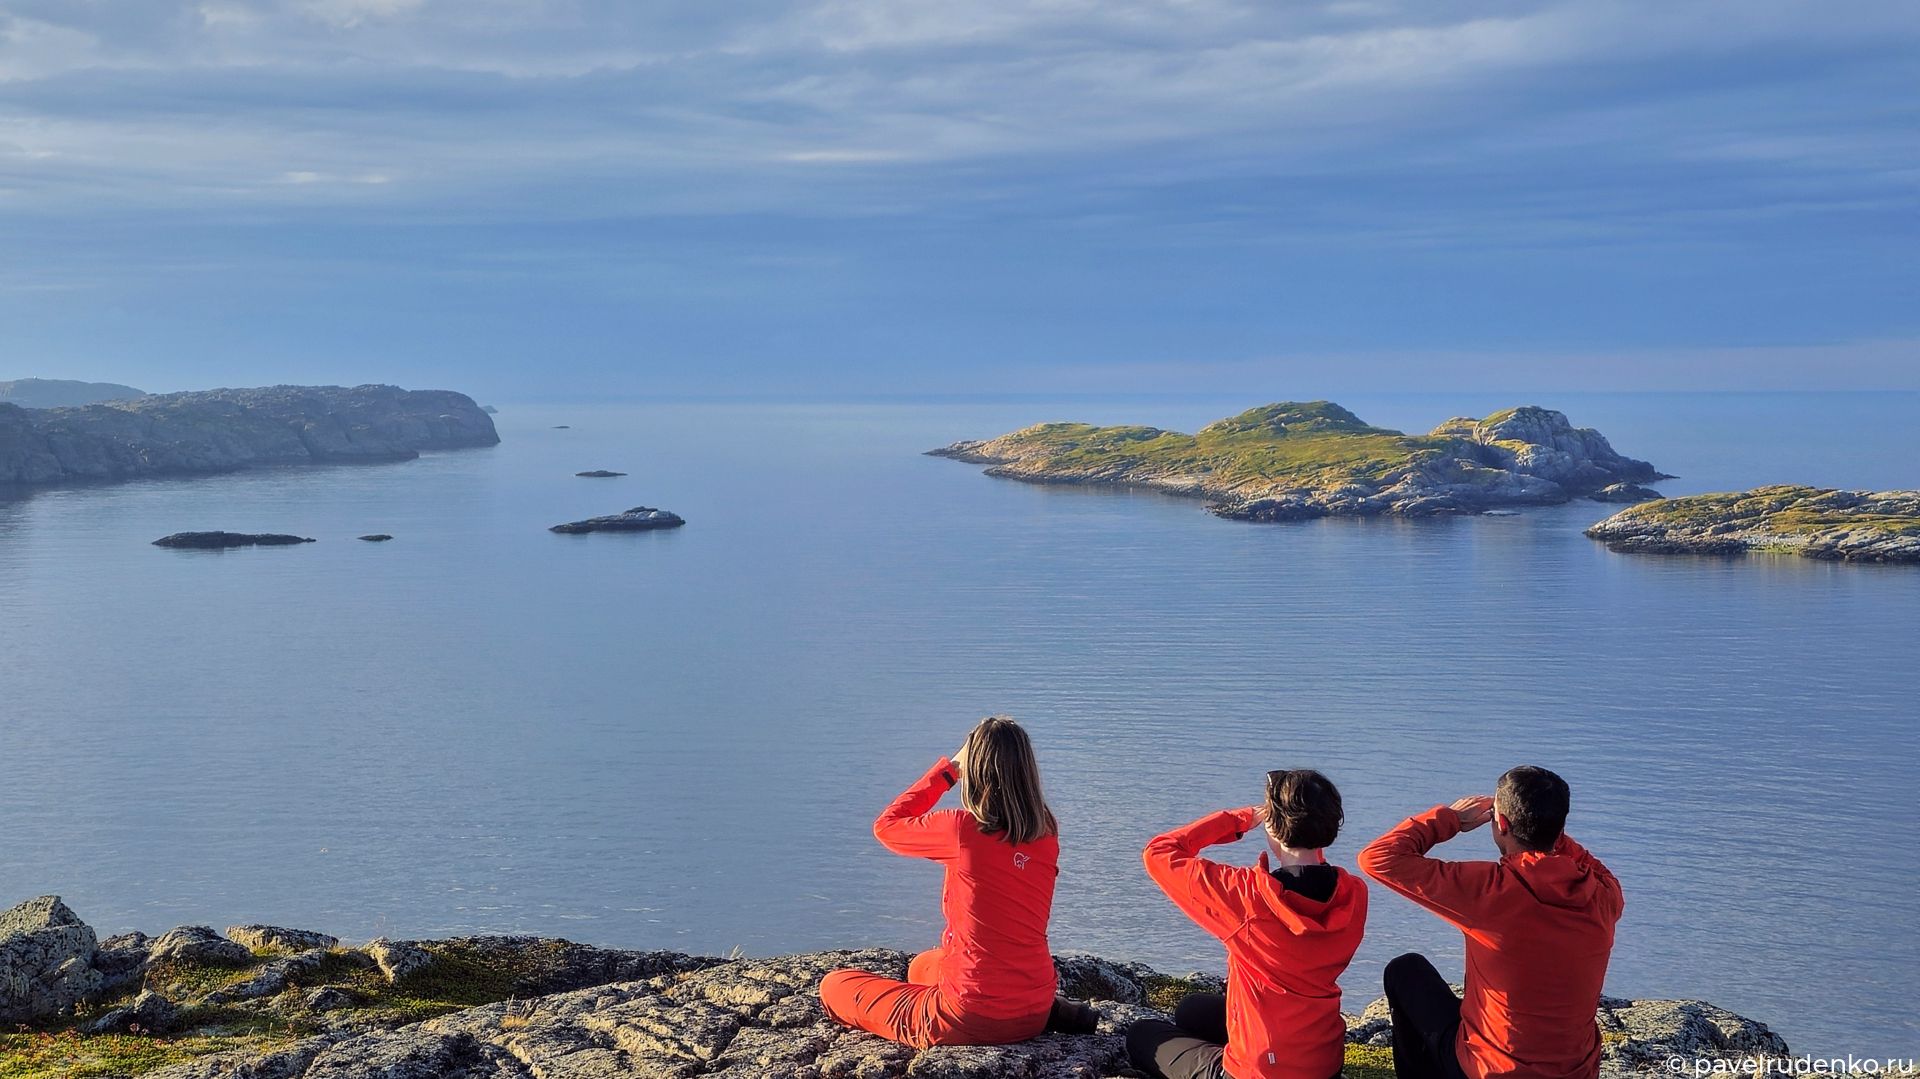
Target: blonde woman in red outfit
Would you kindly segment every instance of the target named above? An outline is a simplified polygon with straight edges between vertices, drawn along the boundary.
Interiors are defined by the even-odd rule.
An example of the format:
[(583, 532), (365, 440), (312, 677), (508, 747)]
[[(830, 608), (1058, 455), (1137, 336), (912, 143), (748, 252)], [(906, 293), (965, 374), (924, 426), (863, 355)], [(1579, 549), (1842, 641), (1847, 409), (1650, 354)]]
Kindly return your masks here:
[[(931, 859), (945, 866), (943, 908), (947, 923), (939, 947), (916, 956), (904, 982), (857, 970), (836, 970), (823, 979), (820, 991), (824, 1010), (838, 1021), (911, 1046), (1006, 1044), (1032, 1038), (1047, 1028), (1054, 1006), (1057, 980), (1047, 937), (1059, 852), (1056, 820), (1043, 798), (1036, 759), (1027, 732), (1009, 718), (991, 716), (975, 727), (953, 758), (943, 758), (888, 806), (873, 825), (876, 838), (895, 854)], [(954, 786), (961, 786), (962, 809), (938, 811), (934, 806)]]

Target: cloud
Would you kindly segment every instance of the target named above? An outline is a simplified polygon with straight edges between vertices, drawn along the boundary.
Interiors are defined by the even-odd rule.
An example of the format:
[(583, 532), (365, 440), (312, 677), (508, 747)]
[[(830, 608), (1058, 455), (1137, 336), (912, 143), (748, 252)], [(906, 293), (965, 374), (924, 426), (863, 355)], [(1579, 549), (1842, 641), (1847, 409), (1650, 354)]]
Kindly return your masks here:
[[(1757, 173), (1798, 168), (1813, 150), (1834, 163), (1912, 169), (1917, 154), (1893, 115), (1780, 118), (1742, 108), (1742, 90), (1790, 62), (1803, 86), (1868, 82), (1918, 31), (1897, 2), (1853, 5), (1846, 19), (1789, 2), (1507, 4), (1491, 17), (1471, 5), (1261, 4), (1219, 0), (988, 0), (962, 5), (921, 0), (826, 0), (699, 7), (565, 0), (205, 0), (189, 4), (118, 0), (79, 7), (45, 0), (18, 4), (0, 30), (0, 139), (44, 153), (44, 173), (16, 160), (8, 186), (46, 203), (95, 198), (204, 206), (287, 171), (392, 175), (391, 200), (510, 199), (532, 186), (572, 187), (581, 173), (706, 190), (717, 201), (757, 187), (740, 209), (788, 199), (793, 180), (770, 172), (759, 185), (710, 178), (771, 163), (888, 169), (917, 198), (930, 190), (901, 166), (961, 167), (1013, 183), (1043, 174), (1096, 185), (1116, 175), (1174, 179), (1381, 170), (1402, 153), (1440, 170), (1498, 140), (1585, 137), (1602, 152), (1658, 168), (1713, 158)], [(1610, 110), (1643, 106), (1633, 128), (1587, 126)], [(235, 157), (275, 163), (251, 176)]]

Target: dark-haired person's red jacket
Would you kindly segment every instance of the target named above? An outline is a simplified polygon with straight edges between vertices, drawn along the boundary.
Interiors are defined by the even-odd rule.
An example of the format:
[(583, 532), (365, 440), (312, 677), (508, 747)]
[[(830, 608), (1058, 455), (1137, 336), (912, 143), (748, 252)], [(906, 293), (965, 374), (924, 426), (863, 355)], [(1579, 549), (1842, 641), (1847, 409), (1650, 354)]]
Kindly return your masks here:
[(1624, 899), (1621, 886), (1605, 865), (1565, 834), (1550, 852), (1526, 852), (1496, 861), (1447, 861), (1425, 857), (1428, 850), (1460, 833), (1459, 814), (1446, 805), (1407, 819), (1362, 850), (1357, 858), (1363, 872), (1462, 929), (1466, 946), (1465, 991), (1454, 1051), (1468, 1079), (1589, 1079), (1599, 1073), (1600, 1041), (1595, 1015)]
[(1257, 867), (1232, 866), (1198, 856), (1205, 847), (1239, 840), (1258, 823), (1249, 809), (1217, 812), (1151, 840), (1142, 854), (1148, 873), (1178, 907), (1204, 929), (1224, 942), (1228, 955), (1227, 1002), (1228, 1042), (1222, 1063), (1233, 1079), (1327, 1079), (1342, 1071), (1346, 1030), (1338, 982), (1363, 938), (1368, 892), (1362, 879), (1341, 869), (1332, 898), (1318, 902), (1286, 888), (1270, 871), (1264, 852)]
[(1021, 1019), (1050, 1012), (1056, 990), (1057, 978), (1046, 934), (1058, 871), (1059, 842), (1054, 835), (1023, 845), (1010, 844), (997, 834), (985, 834), (967, 810), (932, 811), (934, 806), (959, 777), (950, 759), (944, 758), (889, 805), (873, 825), (876, 838), (895, 854), (932, 859), (945, 867), (942, 905), (947, 924), (941, 938), (940, 989), (968, 1013), (992, 1019)]

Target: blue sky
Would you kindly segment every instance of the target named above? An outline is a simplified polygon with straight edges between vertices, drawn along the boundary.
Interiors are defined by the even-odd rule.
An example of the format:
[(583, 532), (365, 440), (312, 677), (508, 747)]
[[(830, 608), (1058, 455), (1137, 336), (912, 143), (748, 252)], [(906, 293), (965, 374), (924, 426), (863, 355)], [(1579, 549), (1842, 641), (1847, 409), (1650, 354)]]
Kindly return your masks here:
[(1920, 8), (1905, 0), (1513, 3), (1227, 0), (662, 0), (0, 0), (0, 374), (114, 379), (153, 389), (282, 381), (441, 384), (495, 399), (574, 395), (1212, 393), (1312, 396), (1364, 389), (1920, 388), (1920, 77)]

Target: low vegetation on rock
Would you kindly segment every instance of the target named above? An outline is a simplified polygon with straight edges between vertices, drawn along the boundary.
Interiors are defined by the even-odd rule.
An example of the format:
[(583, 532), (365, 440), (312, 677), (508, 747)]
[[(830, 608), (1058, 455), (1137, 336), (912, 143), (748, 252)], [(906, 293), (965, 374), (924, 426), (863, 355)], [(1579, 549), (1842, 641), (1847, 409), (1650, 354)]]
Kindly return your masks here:
[[(1135, 1019), (1168, 1012), (1189, 992), (1221, 990), (1217, 975), (1167, 976), (1144, 966), (1073, 954), (1056, 958), (1062, 992), (1092, 1002), (1101, 1019), (1093, 1035), (1050, 1034), (1013, 1046), (915, 1050), (837, 1025), (820, 1010), (817, 982), (831, 969), (853, 966), (901, 978), (910, 957), (888, 950), (842, 951), (757, 959), (606, 949), (536, 937), (469, 937), (433, 941), (378, 941), (353, 949), (325, 934), (257, 925), (230, 928), (182, 927), (155, 939), (136, 933), (101, 940), (55, 897), (42, 897), (0, 915), (0, 1008), (18, 1030), (0, 1036), (0, 1079), (139, 1077), (146, 1079), (594, 1079), (726, 1076), (736, 1079), (1093, 1079), (1129, 1075), (1121, 1032)], [(1656, 1073), (1671, 1055), (1736, 1061), (1785, 1055), (1788, 1047), (1765, 1026), (1699, 1002), (1608, 1000), (1598, 1010), (1607, 1074)], [(1347, 1018), (1349, 1079), (1391, 1079), (1389, 1033), (1383, 1000)]]
[(1780, 485), (1740, 492), (1693, 495), (1633, 506), (1589, 528), (1586, 533), (1616, 551), (1669, 554), (1787, 553), (1820, 560), (1859, 562), (1920, 563), (1920, 491), (1863, 492)]
[(1421, 436), (1372, 426), (1335, 403), (1273, 403), (1212, 424), (1191, 435), (1150, 427), (1048, 422), (985, 441), (958, 442), (931, 454), (988, 465), (987, 474), (1033, 482), (1136, 486), (1207, 499), (1216, 515), (1248, 520), (1292, 520), (1334, 515), (1396, 514), (1414, 516), (1481, 512), (1498, 506), (1559, 503), (1605, 490), (1624, 498), (1627, 486), (1663, 478), (1649, 463), (1622, 456), (1596, 430), (1576, 428), (1559, 412), (1531, 406), (1501, 411), (1482, 419), (1456, 418)]

